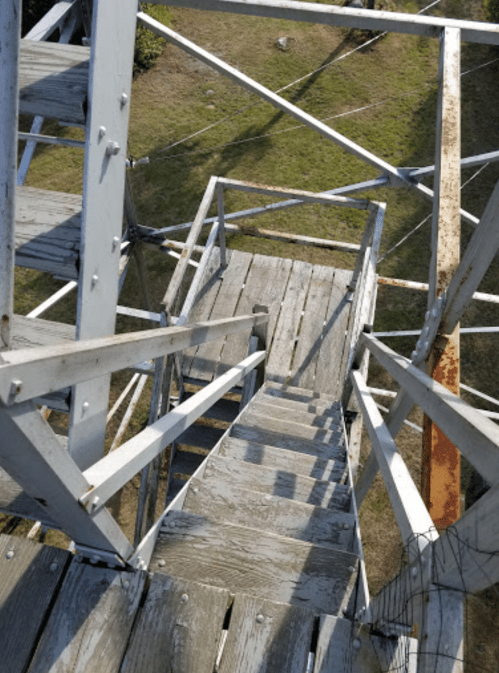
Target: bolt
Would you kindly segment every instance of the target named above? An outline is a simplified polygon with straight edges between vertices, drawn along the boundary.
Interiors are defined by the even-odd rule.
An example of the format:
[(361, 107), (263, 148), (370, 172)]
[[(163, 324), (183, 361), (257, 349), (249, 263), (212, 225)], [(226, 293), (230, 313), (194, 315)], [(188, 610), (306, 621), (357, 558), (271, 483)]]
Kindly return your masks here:
[(428, 349), (430, 345), (429, 341), (425, 341), (424, 346), (426, 351)]
[(188, 602), (189, 598), (188, 594), (184, 593), (181, 597), (181, 601), (184, 603)]
[(438, 317), (438, 312), (437, 308), (433, 308), (431, 312), (432, 316), (434, 319)]
[(354, 566), (349, 566), (348, 570), (349, 570), (350, 573), (353, 573), (355, 569)]
[(100, 498), (97, 496), (95, 496), (92, 501), (92, 509), (96, 509), (98, 506), (100, 502)]
[(130, 584), (129, 580), (125, 580), (122, 585), (126, 589), (128, 588)]
[(55, 572), (57, 570), (58, 566), (59, 565), (55, 562), (53, 562), (50, 566), (50, 570), (51, 572)]
[(165, 559), (160, 559), (158, 562), (158, 566), (160, 567), (164, 567), (166, 564), (164, 560)]
[(430, 317), (430, 313), (428, 310), (425, 314), (425, 321), (428, 321)]
[(264, 622), (264, 618), (263, 614), (258, 614), (256, 618), (257, 623), (262, 623)]
[(89, 409), (90, 405), (91, 404), (87, 401), (85, 401), (82, 406), (82, 409), (83, 413), (87, 411)]
[(119, 244), (121, 239), (117, 236), (116, 236), (114, 237), (113, 238), (113, 243), (112, 247), (113, 251), (116, 250)]
[(22, 389), (22, 381), (20, 380), (12, 380), (11, 383), (11, 395), (16, 395), (20, 393)]
[(426, 338), (429, 334), (430, 330), (429, 326), (426, 326), (424, 329), (424, 336), (426, 336)]
[(354, 649), (359, 650), (361, 647), (361, 643), (359, 639), (357, 638), (353, 640), (353, 645)]
[(106, 133), (106, 127), (104, 126), (100, 126), (98, 131), (99, 137), (100, 138), (104, 137)]
[(417, 351), (413, 351), (411, 354), (411, 360), (414, 360), (417, 356)]
[(98, 563), (100, 561), (100, 557), (96, 555), (89, 558), (90, 562), (90, 563), (94, 565)]
[(117, 155), (120, 151), (120, 147), (118, 143), (114, 141), (110, 141), (107, 143), (106, 150), (106, 154), (110, 156)]
[(124, 106), (128, 103), (128, 96), (126, 93), (122, 93), (121, 97), (120, 98), (121, 105)]
[(419, 339), (416, 344), (416, 349), (419, 350), (421, 349), (422, 345), (422, 341)]
[(6, 553), (6, 558), (7, 560), (11, 560), (14, 556), (14, 552), (15, 551), (11, 550)]
[(107, 566), (110, 569), (115, 569), (117, 567), (116, 564), (109, 562), (108, 561)]
[(343, 529), (345, 530), (349, 530), (350, 527), (348, 523), (344, 523), (343, 525)]
[(199, 491), (198, 487), (193, 487), (192, 491), (194, 495), (197, 495)]
[(418, 573), (418, 571), (416, 567), (413, 567), (411, 571), (413, 577), (416, 577)]
[(92, 277), (91, 282), (93, 288), (96, 284), (97, 284), (99, 280), (99, 276), (96, 274), (95, 273)]

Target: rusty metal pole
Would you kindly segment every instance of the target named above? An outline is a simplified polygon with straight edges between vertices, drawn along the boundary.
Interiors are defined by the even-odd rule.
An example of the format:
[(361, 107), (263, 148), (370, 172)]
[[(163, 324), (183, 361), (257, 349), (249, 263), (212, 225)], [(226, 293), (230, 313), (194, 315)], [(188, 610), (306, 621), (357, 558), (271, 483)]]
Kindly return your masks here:
[[(435, 180), (434, 185), (435, 195), (432, 225), (432, 256), (430, 270), (428, 301), (430, 305), (448, 286), (460, 260), (460, 30), (445, 28), (441, 35), (438, 108), (436, 138)], [(424, 416), (423, 431), (422, 494), (436, 528), (443, 529), (450, 525), (459, 517), (460, 487), (460, 457), (457, 449), (431, 420)], [(427, 361), (427, 373), (458, 396), (459, 392), (460, 371), (459, 324), (451, 334), (438, 334)]]

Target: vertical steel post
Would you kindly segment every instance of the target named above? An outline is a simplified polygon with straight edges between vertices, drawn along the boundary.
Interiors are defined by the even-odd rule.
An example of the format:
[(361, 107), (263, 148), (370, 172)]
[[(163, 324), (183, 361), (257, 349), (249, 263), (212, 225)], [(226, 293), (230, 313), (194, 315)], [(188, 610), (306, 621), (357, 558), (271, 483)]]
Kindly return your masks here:
[[(429, 280), (429, 306), (448, 287), (452, 277), (459, 264), (460, 254), (460, 30), (453, 28), (445, 28), (441, 35), (436, 146), (435, 196), (432, 225), (432, 255)], [(459, 516), (460, 484), (460, 462), (459, 453), (455, 447), (432, 421), (425, 415), (423, 440), (422, 487), (423, 497), (436, 527), (441, 530), (453, 523)], [(429, 375), (454, 393), (459, 395), (460, 364), (459, 347), (459, 324), (451, 334), (438, 334), (427, 361)]]
[(20, 0), (5, 0), (0, 7), (0, 350), (10, 349), (13, 305), (15, 201), (17, 154), (18, 86), (21, 8)]

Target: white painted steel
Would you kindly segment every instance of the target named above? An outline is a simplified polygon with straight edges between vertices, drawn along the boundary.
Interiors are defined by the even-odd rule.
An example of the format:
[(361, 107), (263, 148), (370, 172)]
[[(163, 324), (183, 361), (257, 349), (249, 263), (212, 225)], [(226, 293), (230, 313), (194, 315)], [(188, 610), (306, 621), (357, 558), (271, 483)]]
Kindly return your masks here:
[(0, 464), (28, 495), (35, 499), (66, 534), (77, 543), (119, 554), (125, 560), (132, 550), (129, 542), (107, 510), (102, 508), (95, 516), (91, 516), (78, 504), (78, 497), (90, 486), (72, 459), (32, 401), (7, 409), (0, 406), (0, 424), (2, 428), (0, 435)]
[(108, 455), (84, 473), (85, 478), (92, 488), (80, 497), (80, 503), (91, 512), (97, 496), (97, 508), (103, 504), (138, 472), (142, 469), (169, 444), (201, 416), (219, 399), (267, 357), (265, 351), (258, 351), (234, 367), (166, 415), (121, 446), (119, 450)]
[(408, 360), (387, 347), (387, 346), (370, 335), (363, 333), (360, 338), (378, 361), (398, 382), (413, 402), (417, 403), (455, 445), (489, 484), (499, 480), (499, 427), (465, 402), (421, 371)]
[[(430, 540), (438, 539), (438, 534), (433, 529), (433, 522), (412, 479), (408, 470), (382, 418), (362, 376), (359, 372), (353, 371), (351, 375), (355, 391), (363, 414), (363, 418), (371, 440), (372, 448), (376, 455), (378, 465), (381, 472), (404, 543), (409, 548), (410, 562), (412, 553), (416, 559)], [(427, 533), (430, 532), (427, 537), (418, 535)]]
[(70, 18), (73, 13), (78, 11), (79, 0), (61, 0), (52, 7), (42, 18), (25, 36), (26, 39), (30, 39), (36, 41), (45, 41), (58, 29), (62, 29), (66, 21)]
[(59, 290), (26, 315), (27, 317), (34, 318), (40, 317), (42, 315), (50, 308), (54, 305), (70, 292), (77, 287), (78, 283), (75, 281), (70, 281)]
[(116, 314), (123, 315), (140, 319), (152, 321), (157, 323), (161, 322), (161, 314), (156, 312), (139, 309), (132, 308), (119, 305), (116, 308)]
[(4, 0), (0, 9), (0, 195), (0, 341), (0, 350), (10, 348), (13, 312), (14, 272), (14, 250), (15, 203), (17, 154), (17, 139), (13, 129), (17, 129), (18, 111), (18, 75), (19, 63), (21, 7), (19, 0)]
[(239, 331), (249, 330), (268, 321), (268, 313), (250, 315), (199, 323), (188, 327), (169, 327), (135, 332), (83, 341), (69, 342), (55, 346), (25, 349), (5, 352), (5, 364), (0, 365), (0, 398), (6, 404), (17, 403), (118, 370), (128, 368), (141, 361), (153, 359)]
[[(78, 293), (77, 324), (77, 339), (86, 339), (114, 334), (119, 279), (120, 245), (122, 231), (126, 154), (137, 5), (136, 0), (107, 0), (94, 3), (89, 80), (89, 115), (87, 121), (83, 189), (81, 269)], [(106, 375), (73, 388), (68, 449), (81, 468), (87, 467), (103, 456), (110, 381), (110, 376)], [(108, 147), (114, 143), (120, 148), (118, 154), (109, 153)]]
[[(499, 150), (491, 152), (460, 159), (461, 172), (464, 169), (482, 165), (486, 163), (499, 161)], [(435, 174), (435, 165), (419, 168), (402, 169), (408, 173), (408, 177), (419, 180), (423, 178)]]
[(85, 148), (85, 142), (68, 138), (62, 138), (53, 136), (42, 135), (32, 131), (28, 133), (24, 132), (18, 132), (18, 136), (19, 140), (30, 142), (64, 146), (80, 148)]
[(499, 44), (499, 27), (495, 24), (476, 22), (375, 10), (359, 9), (292, 0), (162, 0), (160, 4), (206, 10), (244, 14), (273, 18), (327, 24), (374, 31), (384, 31), (404, 33), (436, 38), (444, 27), (452, 27), (460, 29), (464, 41), (488, 44)]

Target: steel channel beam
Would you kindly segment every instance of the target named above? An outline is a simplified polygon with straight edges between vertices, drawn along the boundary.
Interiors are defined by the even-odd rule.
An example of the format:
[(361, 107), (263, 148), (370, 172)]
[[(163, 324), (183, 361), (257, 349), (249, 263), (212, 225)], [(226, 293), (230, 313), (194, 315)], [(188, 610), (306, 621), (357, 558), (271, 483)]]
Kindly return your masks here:
[[(122, 231), (126, 154), (137, 5), (136, 0), (107, 0), (94, 4), (89, 83), (89, 117), (87, 121), (83, 190), (82, 227), (82, 266), (78, 290), (77, 339), (87, 339), (114, 334), (119, 278), (120, 247)], [(110, 381), (110, 375), (76, 386), (73, 392), (68, 445), (70, 453), (80, 467), (86, 468), (103, 456)]]
[(347, 27), (367, 30), (396, 32), (431, 37), (438, 37), (441, 30), (447, 27), (461, 29), (463, 41), (490, 44), (499, 44), (499, 27), (495, 24), (383, 11), (334, 6), (294, 0), (162, 0), (157, 4), (248, 15)]

